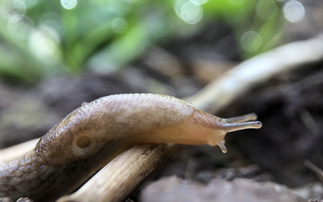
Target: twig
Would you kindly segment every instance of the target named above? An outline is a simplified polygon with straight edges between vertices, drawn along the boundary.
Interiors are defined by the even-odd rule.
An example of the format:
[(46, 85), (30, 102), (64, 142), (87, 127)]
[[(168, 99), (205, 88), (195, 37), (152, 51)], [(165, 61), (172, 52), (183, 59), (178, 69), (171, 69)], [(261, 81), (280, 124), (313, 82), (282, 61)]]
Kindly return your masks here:
[(0, 150), (0, 161), (3, 161), (7, 160), (12, 159), (21, 155), (29, 151), (34, 148), (36, 144), (39, 140), (39, 138), (35, 138), (37, 139), (30, 140), (7, 148)]
[(139, 145), (123, 152), (103, 168), (90, 180), (75, 193), (69, 196), (63, 197), (57, 202), (66, 202), (73, 201), (77, 202), (82, 201), (93, 201), (94, 198), (96, 202), (117, 201), (124, 201), (128, 195), (142, 183), (150, 173), (161, 166), (179, 147), (178, 145), (172, 144), (163, 144), (155, 145), (151, 144)]
[(212, 82), (193, 97), (195, 105), (199, 108), (209, 112), (216, 112), (230, 103), (239, 96), (243, 95), (254, 86), (264, 81), (281, 72), (289, 70), (307, 63), (316, 62), (323, 59), (323, 34), (317, 37), (306, 41), (295, 42), (281, 46), (268, 52), (261, 54), (242, 63), (226, 73), (218, 79), (217, 79)]
[(310, 161), (309, 160), (305, 160), (304, 163), (304, 165), (314, 172), (315, 172), (317, 176), (320, 180), (322, 183), (323, 181), (323, 171), (315, 165)]

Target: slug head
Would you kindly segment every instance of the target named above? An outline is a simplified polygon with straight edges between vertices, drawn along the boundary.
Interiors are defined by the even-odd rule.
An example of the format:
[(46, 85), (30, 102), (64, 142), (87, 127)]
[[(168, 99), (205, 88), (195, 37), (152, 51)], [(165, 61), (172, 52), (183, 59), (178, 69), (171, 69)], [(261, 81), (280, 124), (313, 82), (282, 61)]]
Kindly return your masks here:
[(254, 113), (236, 117), (226, 119), (215, 116), (212, 115), (199, 110), (195, 110), (191, 120), (192, 122), (186, 126), (190, 129), (188, 130), (195, 131), (191, 134), (198, 134), (197, 139), (205, 139), (206, 143), (212, 146), (218, 145), (225, 154), (227, 150), (224, 144), (224, 140), (226, 133), (230, 132), (247, 129), (256, 129), (261, 128), (262, 124), (258, 121), (251, 121), (257, 119), (257, 117)]
[[(259, 121), (253, 121), (257, 119), (257, 115), (253, 113), (249, 114), (248, 114), (241, 116), (226, 119), (220, 118), (217, 119), (221, 122), (223, 130), (225, 133), (247, 129), (258, 129), (262, 127), (262, 123)], [(219, 141), (217, 145), (218, 145), (223, 153), (225, 153), (228, 151), (227, 150), (224, 144), (225, 142), (226, 141), (222, 140), (220, 141)]]

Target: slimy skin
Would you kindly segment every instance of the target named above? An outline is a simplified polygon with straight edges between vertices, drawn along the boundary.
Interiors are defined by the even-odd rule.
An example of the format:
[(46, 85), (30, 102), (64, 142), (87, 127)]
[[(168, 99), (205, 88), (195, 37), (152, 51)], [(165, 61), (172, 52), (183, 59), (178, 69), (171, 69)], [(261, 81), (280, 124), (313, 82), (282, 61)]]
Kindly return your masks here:
[(21, 197), (28, 197), (35, 201), (54, 201), (59, 197), (74, 190), (87, 180), (87, 179), (121, 152), (131, 146), (142, 143), (172, 143), (194, 145), (208, 144), (212, 146), (219, 145), (222, 151), (226, 152), (223, 139), (226, 133), (239, 130), (253, 128), (260, 128), (262, 124), (258, 121), (250, 121), (256, 119), (256, 115), (252, 114), (226, 119), (220, 118), (196, 109), (193, 105), (185, 101), (169, 96), (153, 94), (122, 94), (103, 97), (89, 103), (85, 103), (71, 113), (42, 137), (37, 144), (35, 148), (20, 157), (7, 161), (0, 162), (0, 197), (8, 197), (15, 200)]

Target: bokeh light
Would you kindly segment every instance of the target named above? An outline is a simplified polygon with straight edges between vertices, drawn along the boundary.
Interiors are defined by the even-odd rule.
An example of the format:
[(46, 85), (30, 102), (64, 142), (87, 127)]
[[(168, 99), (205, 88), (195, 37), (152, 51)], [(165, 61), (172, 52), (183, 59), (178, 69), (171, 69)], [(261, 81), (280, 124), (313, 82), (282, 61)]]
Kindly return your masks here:
[(116, 18), (112, 21), (111, 26), (111, 27), (114, 33), (115, 32), (117, 34), (122, 34), (126, 32), (128, 27), (128, 24), (126, 20), (122, 18)]
[(186, 2), (186, 3), (182, 5), (180, 12), (180, 16), (186, 23), (191, 24), (195, 24), (199, 22), (202, 18), (203, 14), (203, 11), (200, 5), (190, 2)]
[(39, 3), (39, 0), (25, 0), (25, 2), (27, 9), (29, 9), (35, 6)]
[(43, 28), (46, 27), (45, 29), (47, 29), (54, 30), (49, 32), (53, 37), (58, 44), (60, 41), (60, 36), (64, 35), (63, 34), (63, 28), (61, 24), (60, 23), (61, 19), (59, 15), (56, 13), (52, 12), (48, 12), (44, 14), (39, 18), (39, 27)]
[(181, 17), (181, 9), (183, 5), (188, 1), (186, 0), (177, 0), (174, 7), (175, 9), (175, 11), (178, 17)]
[(3, 17), (8, 19), (15, 15), (23, 15), (25, 12), (26, 6), (24, 1), (22, 0), (1, 0), (0, 3), (0, 15)]
[(77, 0), (61, 0), (60, 2), (63, 8), (66, 8), (64, 9), (70, 10), (74, 8), (77, 4)]
[(275, 16), (277, 12), (277, 7), (276, 3), (272, 0), (259, 0), (256, 6), (256, 12), (259, 17), (265, 20), (267, 20)]
[(240, 5), (244, 3), (246, 1), (244, 0), (227, 0), (230, 4), (235, 5)]
[(293, 0), (286, 3), (283, 9), (283, 12), (285, 17), (288, 21), (293, 22), (295, 23), (300, 21), (304, 18), (305, 14), (305, 9), (303, 5), (300, 2), (296, 1)]
[(209, 1), (207, 0), (190, 0), (191, 2), (196, 4), (201, 5)]
[(33, 23), (31, 19), (26, 16), (22, 15), (14, 15), (16, 16), (12, 16), (8, 21), (7, 28), (8, 28), (8, 32), (16, 37), (17, 39), (24, 40), (28, 39), (31, 32), (33, 28)]
[[(205, 26), (214, 26), (209, 24), (214, 21), (216, 23), (229, 23), (234, 35), (241, 41), (241, 51), (255, 52), (244, 56), (258, 55), (258, 50), (266, 43), (265, 49), (275, 30), (279, 30), (283, 25), (280, 21), (284, 11), (284, 16), (295, 23), (297, 19), (287, 12), (293, 4), (302, 5), (295, 0), (257, 0), (253, 1), (243, 0), (178, 0), (166, 1), (114, 0), (81, 1), (75, 0), (60, 0), (56, 2), (35, 0), (0, 0), (0, 18), (3, 27), (0, 32), (5, 40), (14, 43), (18, 42), (25, 50), (32, 50), (38, 58), (52, 58), (55, 47), (63, 55), (68, 55), (56, 64), (59, 67), (75, 69), (81, 69), (103, 64), (101, 68), (109, 68), (114, 65), (119, 68), (139, 55), (138, 50), (143, 50), (153, 43), (163, 40), (165, 36), (189, 36)], [(103, 54), (102, 63), (92, 63), (93, 59)], [(259, 33), (249, 32), (243, 33), (252, 29)], [(107, 58), (111, 51), (115, 56)], [(68, 9), (78, 9), (71, 13)], [(213, 33), (206, 37), (216, 37)], [(40, 45), (50, 47), (43, 49)], [(29, 45), (30, 41), (37, 44)]]
[(45, 33), (41, 30), (33, 30), (33, 31), (30, 35), (29, 44), (29, 48), (32, 54), (36, 56), (39, 60), (44, 62), (46, 63), (50, 63), (58, 59), (59, 55), (59, 52), (56, 45), (53, 40), (51, 40), (49, 33)]
[(241, 38), (240, 43), (243, 49), (249, 52), (253, 52), (259, 49), (262, 43), (262, 40), (260, 35), (256, 32), (252, 31), (247, 31), (249, 32), (244, 33)]
[(110, 7), (111, 7), (113, 11), (114, 9), (115, 14), (119, 15), (130, 11), (132, 6), (132, 1), (120, 0), (110, 0)]

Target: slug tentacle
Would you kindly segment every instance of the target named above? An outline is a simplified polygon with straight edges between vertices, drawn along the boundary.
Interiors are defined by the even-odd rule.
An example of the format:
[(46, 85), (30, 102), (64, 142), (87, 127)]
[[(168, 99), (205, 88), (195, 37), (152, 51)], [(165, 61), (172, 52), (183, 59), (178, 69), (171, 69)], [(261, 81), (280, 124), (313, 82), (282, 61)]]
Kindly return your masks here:
[(262, 127), (262, 126), (261, 122), (257, 121), (249, 121), (251, 122), (232, 123), (228, 123), (224, 125), (224, 130), (227, 132), (231, 132), (240, 130), (249, 129), (258, 129)]
[(123, 94), (103, 97), (89, 103), (84, 103), (65, 118), (44, 135), (37, 144), (34, 149), (16, 159), (0, 163), (0, 197), (9, 197), (15, 200), (22, 196), (30, 198), (35, 201), (52, 201), (78, 187), (113, 158), (132, 145), (143, 143), (171, 143), (195, 145), (208, 144), (214, 146), (218, 145), (225, 154), (227, 150), (223, 143), (226, 133), (243, 129), (260, 128), (262, 124), (258, 121), (253, 121), (258, 117), (254, 114), (247, 114), (242, 116), (225, 119), (204, 112), (197, 109), (190, 103), (170, 96), (153, 94)]
[(251, 121), (257, 120), (257, 115), (254, 113), (250, 113), (248, 114), (247, 114), (240, 116), (229, 118), (224, 119), (225, 122), (228, 123), (238, 123), (242, 122)]
[(218, 145), (221, 150), (223, 153), (227, 153), (227, 148), (225, 146), (225, 141), (223, 140), (219, 142)]

